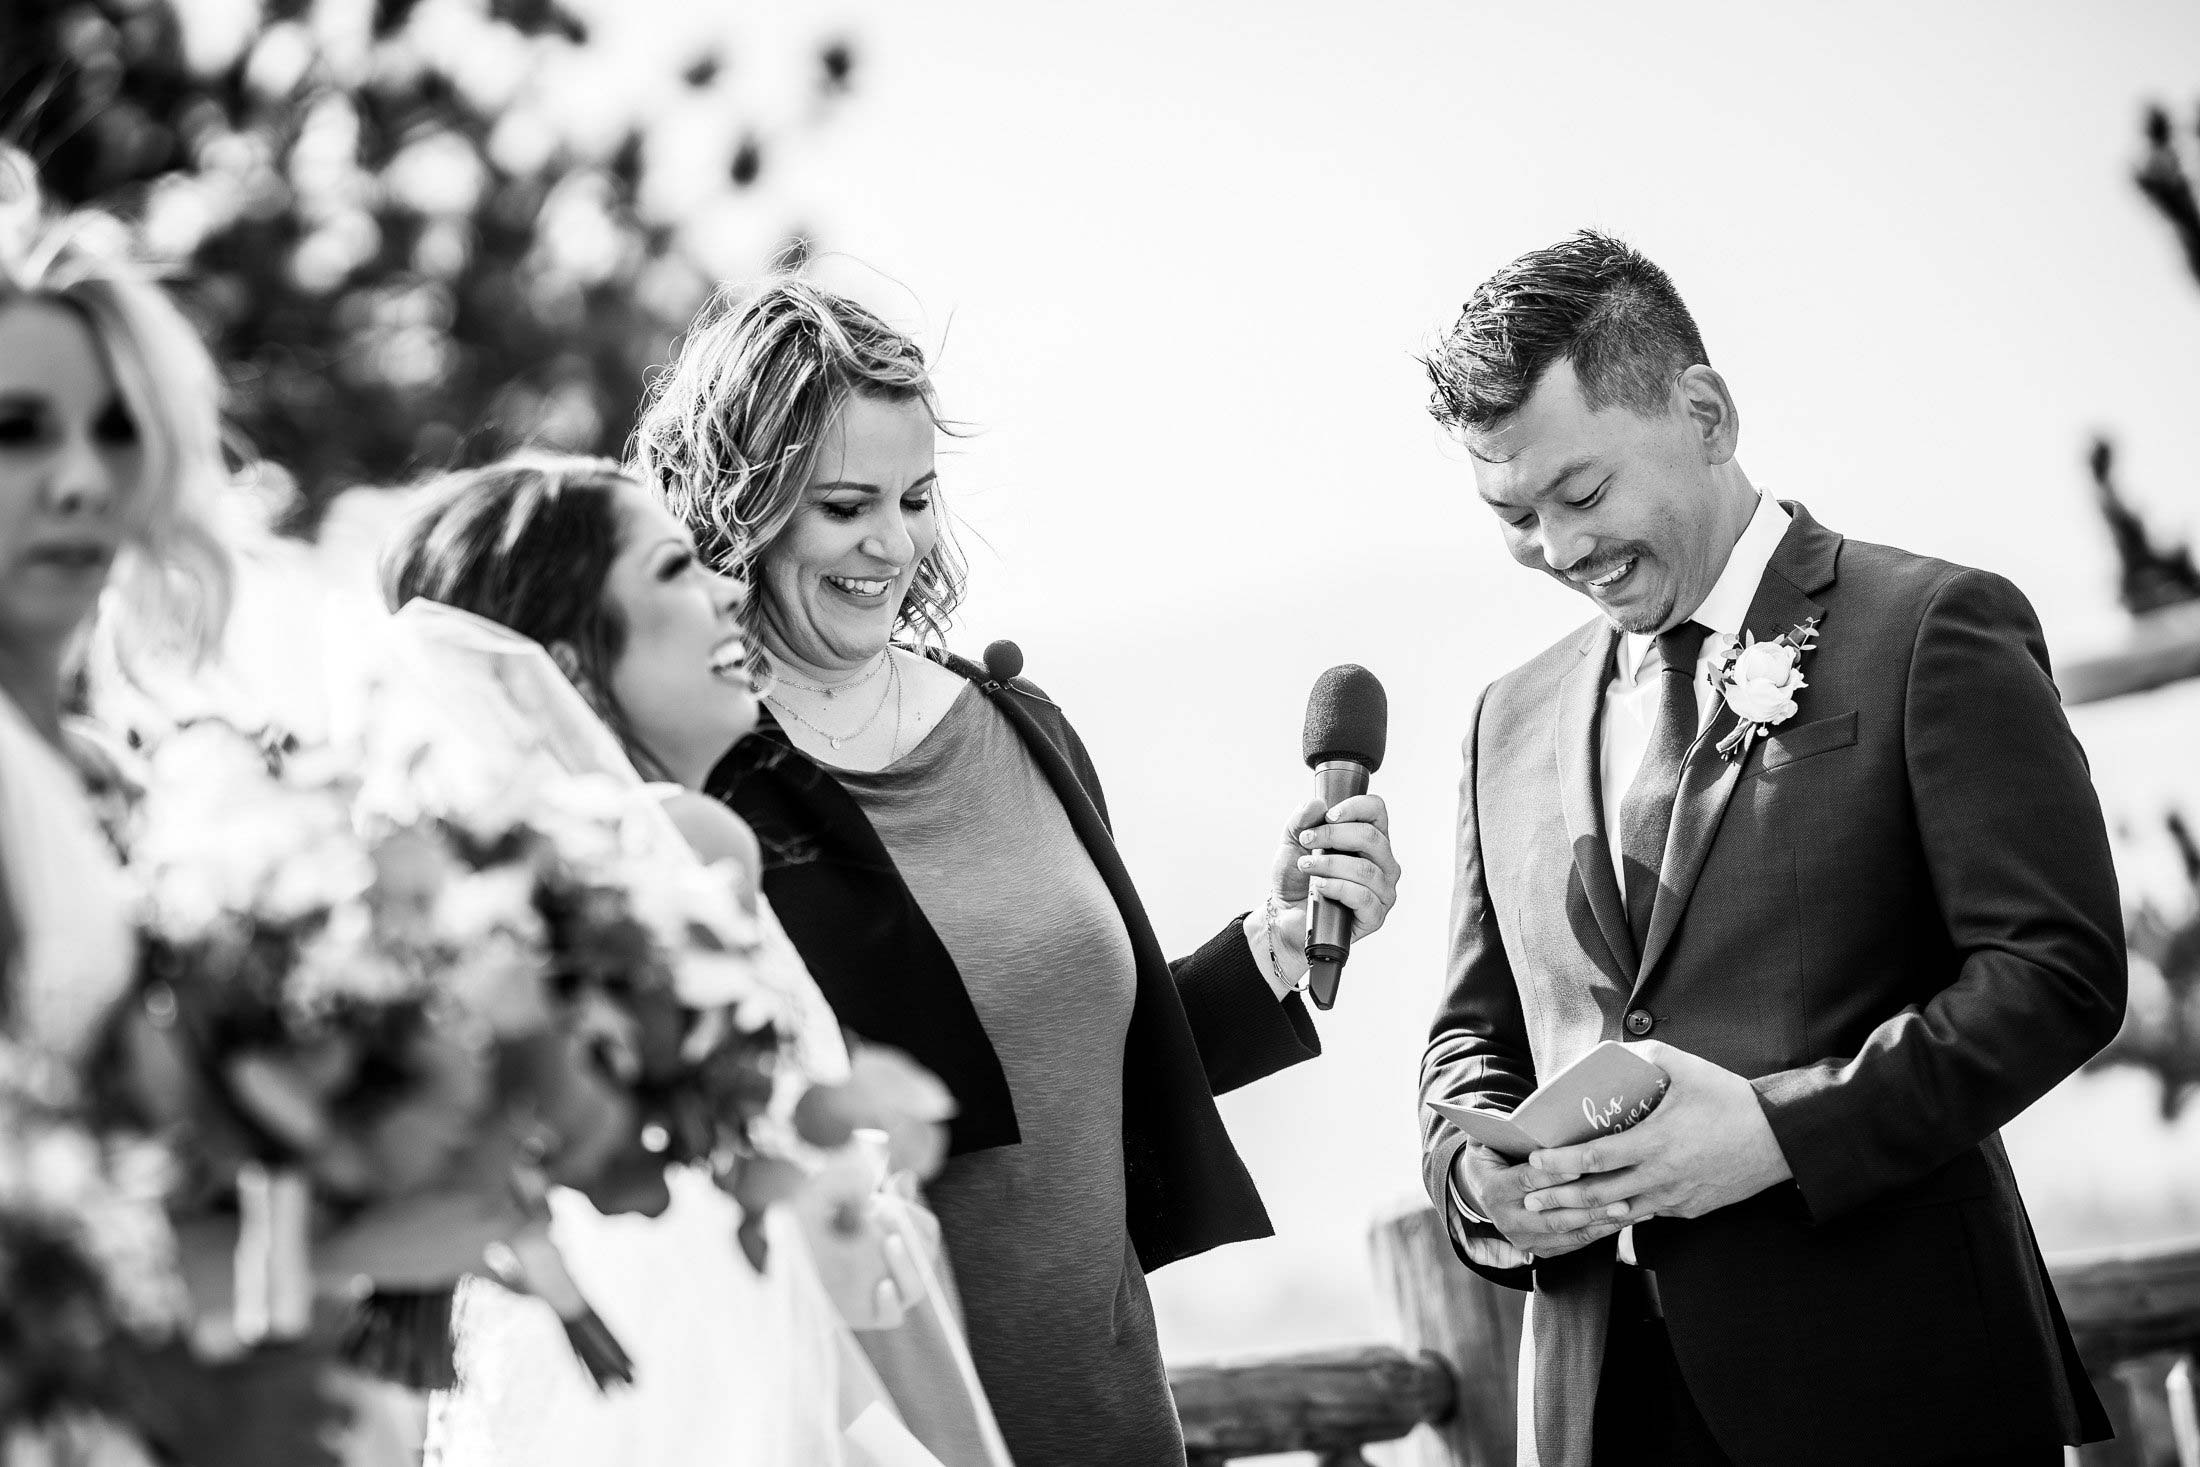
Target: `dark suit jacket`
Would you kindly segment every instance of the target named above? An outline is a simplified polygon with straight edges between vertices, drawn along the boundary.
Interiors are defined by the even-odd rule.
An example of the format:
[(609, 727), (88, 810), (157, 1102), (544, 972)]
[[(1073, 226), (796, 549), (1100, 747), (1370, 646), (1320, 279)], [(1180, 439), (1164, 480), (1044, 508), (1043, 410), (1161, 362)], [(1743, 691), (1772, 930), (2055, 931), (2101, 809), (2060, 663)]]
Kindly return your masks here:
[[(1729, 764), (1710, 747), (1734, 724), (1723, 707), (1687, 763), (1644, 952), (1635, 953), (1603, 830), (1597, 780), (1598, 721), (1618, 634), (1599, 621), (1489, 686), (1465, 743), (1448, 987), (1424, 1064), (1422, 1095), (1507, 1108), (1599, 1040), (1629, 1038), (1625, 1015), (1648, 1015), (1653, 1036), (1751, 1078), (1795, 1180), (1697, 1220), (1657, 1219), (1636, 1229), (1639, 1261), (1657, 1271), (1672, 1348), (1709, 1425), (1738, 1464), (1897, 1463), (2107, 1435), (2037, 1251), (1998, 1130), (2108, 1041), (2120, 1026), (2126, 977), (2118, 894), (2099, 806), (2054, 688), (2039, 627), (2024, 596), (1999, 576), (1837, 536), (1791, 504), (1793, 516), (1747, 615), (1759, 639), (1819, 617), (1796, 714)], [(1545, 1457), (1557, 1432), (1587, 1430), (1615, 1245), (1609, 1242), (1532, 1268)], [(1462, 1135), (1425, 1110), (1426, 1180), (1470, 1264), (1524, 1288), (1531, 1270), (1502, 1268), (1509, 1245), (1445, 1205), (1445, 1183)]]
[[(1124, 1055), (1124, 1130), (1129, 1232), (1146, 1271), (1223, 1243), (1272, 1234), (1269, 1218), (1212, 1097), (1320, 1053), (1319, 1040), (1299, 995), (1280, 1003), (1246, 947), (1240, 917), (1183, 960), (1167, 961), (1111, 836), (1098, 776), (1080, 739), (1057, 706), (1029, 681), (1000, 682), (962, 658), (938, 659), (975, 683), (1008, 719), (1056, 793), (1121, 912), (1136, 958), (1136, 991)], [(951, 958), (852, 795), (793, 746), (767, 711), (761, 728), (722, 759), (706, 786), (751, 824), (764, 852), (764, 892), (842, 1023), (862, 1037), (903, 1049), (945, 1081), (960, 1106), (949, 1136), (953, 1154), (1019, 1142), (1014, 1105), (998, 1059)]]

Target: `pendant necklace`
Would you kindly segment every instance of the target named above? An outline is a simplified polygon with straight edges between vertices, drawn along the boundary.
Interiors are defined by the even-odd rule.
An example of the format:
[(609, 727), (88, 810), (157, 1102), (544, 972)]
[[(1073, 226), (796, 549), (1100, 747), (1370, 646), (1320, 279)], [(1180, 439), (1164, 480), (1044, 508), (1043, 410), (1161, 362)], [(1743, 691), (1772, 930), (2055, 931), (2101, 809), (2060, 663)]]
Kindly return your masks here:
[(771, 680), (810, 693), (820, 695), (829, 701), (845, 692), (849, 692), (866, 685), (885, 670), (890, 660), (890, 652), (874, 663), (869, 670), (857, 678), (833, 685), (808, 683), (788, 675), (775, 663), (771, 671)]
[[(898, 667), (889, 648), (883, 659), (888, 675), (888, 685), (871, 712), (857, 728), (837, 735), (813, 722), (774, 694), (766, 695), (772, 703), (797, 722), (824, 738), (832, 749), (838, 750), (846, 743), (862, 736), (877, 722), (889, 701), (894, 703), (896, 712), (893, 744), (898, 747), (901, 722), (901, 682)], [(874, 672), (859, 681), (869, 681)], [(889, 748), (889, 762), (895, 749)]]

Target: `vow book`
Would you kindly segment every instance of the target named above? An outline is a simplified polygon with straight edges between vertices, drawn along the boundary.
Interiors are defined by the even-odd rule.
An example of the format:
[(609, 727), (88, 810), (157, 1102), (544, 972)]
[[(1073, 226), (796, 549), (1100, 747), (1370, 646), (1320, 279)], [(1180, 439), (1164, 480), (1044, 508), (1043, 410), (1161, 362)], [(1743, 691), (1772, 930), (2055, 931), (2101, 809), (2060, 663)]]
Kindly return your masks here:
[(1630, 1128), (1654, 1110), (1671, 1083), (1664, 1069), (1614, 1041), (1604, 1041), (1536, 1090), (1508, 1114), (1439, 1101), (1428, 1102), (1437, 1112), (1478, 1143), (1518, 1163), (1536, 1150), (1573, 1145)]

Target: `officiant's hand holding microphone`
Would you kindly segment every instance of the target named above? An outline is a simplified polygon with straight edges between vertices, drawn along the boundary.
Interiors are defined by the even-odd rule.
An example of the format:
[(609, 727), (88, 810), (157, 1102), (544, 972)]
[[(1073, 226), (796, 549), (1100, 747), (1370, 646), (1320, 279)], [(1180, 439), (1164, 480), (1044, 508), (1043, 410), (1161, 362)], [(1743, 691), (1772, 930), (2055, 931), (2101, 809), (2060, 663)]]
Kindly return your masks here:
[(1351, 943), (1380, 930), (1395, 903), (1401, 871), (1389, 840), (1387, 807), (1380, 797), (1366, 792), (1368, 775), (1382, 763), (1388, 708), (1380, 683), (1363, 668), (1346, 665), (1325, 672), (1310, 696), (1302, 745), (1308, 766), (1315, 771), (1317, 793), (1289, 817), (1271, 872), (1269, 900), (1245, 918), (1245, 934), (1256, 964), (1284, 994), (1304, 975), (1317, 1007), (1328, 1009), (1336, 998), (1338, 974)]

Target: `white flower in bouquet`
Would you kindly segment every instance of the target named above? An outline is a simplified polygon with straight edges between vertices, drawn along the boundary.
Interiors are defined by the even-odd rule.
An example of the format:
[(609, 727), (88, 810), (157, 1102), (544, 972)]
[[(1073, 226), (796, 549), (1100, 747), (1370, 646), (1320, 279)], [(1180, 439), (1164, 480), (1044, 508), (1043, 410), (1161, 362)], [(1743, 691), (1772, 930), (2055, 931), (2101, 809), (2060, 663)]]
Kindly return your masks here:
[[(307, 834), (311, 837), (285, 852), (264, 874), (248, 910), (275, 923), (301, 922), (363, 898), (376, 880), (376, 863), (348, 825), (325, 820)], [(317, 813), (302, 808), (299, 814)]]
[(683, 1004), (696, 1010), (730, 1009), (734, 1028), (752, 1035), (768, 1028), (787, 1033), (794, 1015), (784, 995), (760, 983), (756, 961), (751, 954), (704, 950), (691, 947), (674, 953), (672, 964), (675, 993)]
[(560, 857), (582, 870), (601, 874), (648, 847), (641, 823), (648, 818), (650, 795), (639, 787), (604, 774), (565, 775), (539, 783), (527, 812), (527, 822), (551, 844)]
[(231, 724), (209, 719), (184, 727), (158, 740), (148, 756), (148, 791), (171, 800), (191, 798), (216, 809), (241, 794), (255, 795), (274, 782), (261, 745)]
[(194, 942), (227, 928), (302, 922), (361, 894), (373, 880), (374, 870), (352, 825), (346, 795), (339, 786), (290, 782), (271, 771), (259, 743), (234, 728), (208, 722), (181, 731), (160, 743), (149, 760), (146, 792), (132, 843), (132, 863), (146, 886), (151, 925), (173, 941)]
[(351, 901), (332, 909), (325, 924), (300, 945), (284, 987), (287, 1005), (296, 1016), (311, 1022), (348, 1007), (381, 1008), (429, 999), (428, 972), (417, 963), (410, 963), (379, 938), (374, 910), (365, 901)]
[(192, 1308), (179, 1268), (177, 1240), (163, 1203), (172, 1168), (167, 1154), (149, 1142), (110, 1144), (104, 1186), (89, 1196), (79, 1215), (88, 1249), (108, 1277), (124, 1325), (146, 1336), (159, 1336), (185, 1324)]
[(495, 931), (457, 952), (443, 975), (443, 991), (459, 1015), (483, 1028), (494, 1038), (513, 1038), (542, 1033), (555, 1019), (543, 973), (547, 955), (541, 945), (506, 931)]
[(434, 930), (453, 957), (443, 979), (446, 992), (460, 1012), (486, 1025), (493, 1035), (514, 1035), (538, 1032), (552, 1020), (543, 978), (549, 933), (534, 901), (536, 874), (530, 865), (511, 864), (463, 874), (448, 882), (436, 898)]
[(738, 963), (720, 966), (715, 975), (697, 975), (704, 988), (680, 991), (683, 1002), (702, 1009), (734, 1002), (759, 985), (750, 956), (762, 938), (758, 921), (742, 897), (742, 872), (729, 862), (708, 866), (684, 857), (623, 862), (615, 879), (628, 894), (635, 915), (669, 953), (736, 958)]
[(539, 945), (546, 937), (545, 925), (534, 901), (536, 878), (533, 869), (527, 865), (509, 864), (461, 874), (444, 883), (437, 894), (432, 917), (436, 933), (443, 940), (460, 948), (501, 934)]
[(103, 1275), (123, 1325), (150, 1338), (180, 1327), (188, 1315), (188, 1299), (178, 1270), (176, 1241), (162, 1203), (170, 1173), (165, 1155), (148, 1142), (104, 1144), (88, 1130), (56, 1118), (24, 1114), (0, 1103), (0, 1211), (39, 1219), (75, 1240)]

